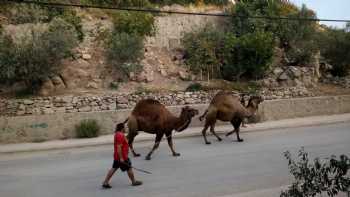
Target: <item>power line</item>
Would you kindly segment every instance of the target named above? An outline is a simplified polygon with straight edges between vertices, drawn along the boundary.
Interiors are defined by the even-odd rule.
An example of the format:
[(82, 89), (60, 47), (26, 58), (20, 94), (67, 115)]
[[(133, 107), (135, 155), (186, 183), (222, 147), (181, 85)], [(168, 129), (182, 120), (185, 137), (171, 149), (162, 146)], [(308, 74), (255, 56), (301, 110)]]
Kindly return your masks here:
[(100, 9), (113, 10), (126, 11), (141, 12), (145, 12), (157, 14), (170, 14), (193, 15), (204, 16), (223, 17), (227, 17), (250, 18), (256, 19), (277, 20), (288, 20), (311, 21), (315, 21), (336, 22), (349, 22), (350, 24), (350, 20), (328, 19), (307, 18), (285, 17), (257, 16), (245, 16), (235, 15), (224, 13), (209, 13), (193, 12), (171, 11), (161, 10), (157, 9), (139, 8), (117, 7), (98, 6), (92, 5), (75, 4), (59, 3), (51, 3), (34, 1), (16, 0), (4, 0), (10, 3), (33, 4), (41, 6), (50, 7), (72, 7), (87, 8)]

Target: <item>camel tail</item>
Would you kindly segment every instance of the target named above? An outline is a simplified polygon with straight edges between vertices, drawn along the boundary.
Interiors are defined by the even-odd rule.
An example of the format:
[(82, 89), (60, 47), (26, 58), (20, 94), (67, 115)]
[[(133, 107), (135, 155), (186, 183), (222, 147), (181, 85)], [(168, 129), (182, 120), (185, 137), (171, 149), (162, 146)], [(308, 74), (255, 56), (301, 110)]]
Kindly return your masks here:
[(203, 119), (206, 115), (208, 113), (208, 109), (203, 113), (204, 114), (200, 116), (199, 119), (201, 121), (203, 121)]

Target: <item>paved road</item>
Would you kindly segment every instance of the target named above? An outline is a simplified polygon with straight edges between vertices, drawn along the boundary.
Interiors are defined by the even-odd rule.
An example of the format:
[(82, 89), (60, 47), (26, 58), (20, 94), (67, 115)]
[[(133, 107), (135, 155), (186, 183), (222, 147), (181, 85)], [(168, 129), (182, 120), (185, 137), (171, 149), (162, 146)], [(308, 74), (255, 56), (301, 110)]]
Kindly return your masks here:
[[(175, 140), (176, 150), (182, 154), (179, 158), (172, 157), (165, 141), (161, 145), (151, 161), (146, 161), (142, 158), (136, 158), (132, 159), (135, 167), (139, 167), (152, 171), (154, 175), (147, 175), (140, 173), (136, 173), (137, 177), (144, 181), (144, 185), (139, 187), (131, 187), (126, 174), (117, 173), (111, 183), (114, 188), (110, 190), (104, 190), (100, 189), (101, 182), (111, 164), (112, 146), (93, 147), (80, 149), (74, 149), (33, 153), (28, 153), (0, 156), (0, 197), (36, 197), (40, 196), (51, 197), (97, 197), (121, 196), (142, 197), (146, 196), (157, 197), (164, 196), (169, 197), (250, 196), (262, 196), (266, 191), (270, 191), (269, 196), (279, 196), (279, 188), (290, 183), (290, 179), (286, 162), (282, 155), (284, 151), (289, 150), (295, 153), (303, 145), (312, 157), (318, 156), (325, 157), (331, 154), (350, 154), (350, 123), (337, 124), (321, 126), (271, 130), (272, 131), (243, 133), (240, 136), (246, 140), (241, 144), (230, 138), (226, 138), (221, 142), (215, 141), (212, 136), (209, 137), (213, 143), (209, 146), (204, 144), (202, 138), (198, 137), (179, 139)], [(136, 144), (136, 150), (144, 155), (151, 148), (152, 144), (148, 142)]]

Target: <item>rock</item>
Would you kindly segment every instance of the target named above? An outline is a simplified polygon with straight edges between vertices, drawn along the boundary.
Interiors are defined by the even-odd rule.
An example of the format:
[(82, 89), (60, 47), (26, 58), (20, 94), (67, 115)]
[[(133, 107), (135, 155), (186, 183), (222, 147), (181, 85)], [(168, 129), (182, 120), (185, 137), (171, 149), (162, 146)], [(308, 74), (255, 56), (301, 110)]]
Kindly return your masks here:
[(150, 82), (154, 81), (154, 72), (153, 71), (149, 71), (151, 72), (147, 73), (146, 78), (146, 82)]
[(54, 113), (54, 110), (51, 108), (45, 108), (42, 110), (43, 114), (50, 114)]
[(283, 74), (283, 69), (279, 67), (278, 67), (274, 69), (273, 72), (275, 76), (279, 76), (282, 72)]
[(98, 84), (95, 82), (89, 82), (86, 87), (86, 88), (93, 89), (98, 89)]
[(53, 83), (50, 79), (48, 79), (44, 81), (38, 93), (41, 96), (47, 96), (55, 90), (55, 87)]
[(35, 103), (34, 102), (33, 100), (25, 99), (23, 102), (23, 104), (27, 105), (31, 105)]
[(66, 108), (64, 107), (60, 107), (58, 108), (57, 108), (54, 110), (58, 113), (65, 113), (66, 112)]
[(180, 71), (178, 72), (180, 79), (184, 80), (188, 80), (189, 78), (189, 74), (183, 71)]
[(116, 102), (119, 104), (127, 104), (128, 103), (128, 99), (125, 97), (118, 97)]
[(294, 79), (294, 82), (297, 87), (299, 87), (303, 86), (303, 84), (300, 80), (296, 79)]
[(286, 72), (282, 73), (278, 78), (280, 80), (288, 80), (289, 78)]
[(162, 76), (167, 77), (168, 75), (167, 71), (165, 69), (161, 69), (160, 72)]
[(86, 53), (82, 55), (82, 58), (85, 60), (89, 60), (93, 57), (89, 54), (86, 54)]
[(74, 68), (74, 73), (80, 78), (84, 78), (89, 76), (88, 72), (82, 69), (77, 69), (79, 68), (75, 69)]
[(21, 111), (17, 111), (16, 114), (18, 116), (24, 115), (26, 112), (25, 110), (19, 110)]
[(80, 112), (90, 112), (91, 110), (91, 106), (85, 106), (80, 108), (77, 110)]
[(63, 83), (62, 79), (58, 76), (55, 76), (51, 78), (52, 82), (55, 86), (57, 86)]
[(17, 110), (21, 111), (25, 111), (25, 107), (26, 108), (24, 104), (21, 104), (19, 105)]
[(292, 78), (299, 78), (301, 75), (301, 71), (297, 68), (293, 66), (292, 65), (289, 69), (292, 75)]

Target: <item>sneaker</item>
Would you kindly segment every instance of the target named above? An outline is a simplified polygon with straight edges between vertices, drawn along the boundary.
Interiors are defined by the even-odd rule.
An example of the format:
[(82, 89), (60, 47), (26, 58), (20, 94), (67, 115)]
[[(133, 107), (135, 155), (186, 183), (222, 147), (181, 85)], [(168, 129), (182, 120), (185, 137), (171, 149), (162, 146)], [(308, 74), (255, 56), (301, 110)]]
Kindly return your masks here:
[(108, 184), (104, 184), (103, 183), (102, 188), (107, 189), (113, 188), (112, 187), (112, 186)]
[(142, 182), (140, 181), (136, 181), (132, 183), (132, 186), (137, 186), (142, 185)]

